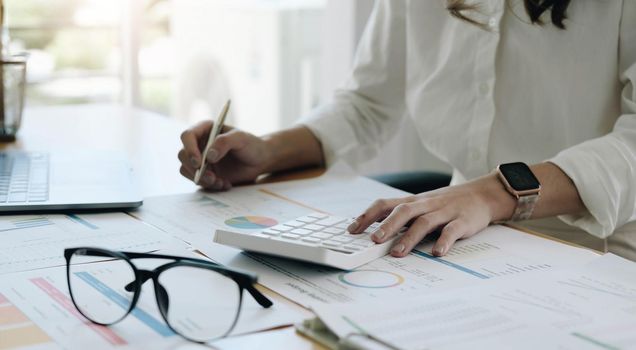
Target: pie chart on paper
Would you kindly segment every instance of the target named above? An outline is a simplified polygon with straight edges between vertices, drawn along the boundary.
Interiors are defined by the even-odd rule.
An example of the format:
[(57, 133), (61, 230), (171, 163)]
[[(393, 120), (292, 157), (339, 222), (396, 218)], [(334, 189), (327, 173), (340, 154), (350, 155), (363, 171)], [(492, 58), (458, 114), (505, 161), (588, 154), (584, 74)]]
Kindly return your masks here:
[(234, 228), (243, 229), (264, 229), (278, 224), (278, 222), (272, 218), (257, 216), (239, 216), (226, 220), (225, 223), (226, 225)]

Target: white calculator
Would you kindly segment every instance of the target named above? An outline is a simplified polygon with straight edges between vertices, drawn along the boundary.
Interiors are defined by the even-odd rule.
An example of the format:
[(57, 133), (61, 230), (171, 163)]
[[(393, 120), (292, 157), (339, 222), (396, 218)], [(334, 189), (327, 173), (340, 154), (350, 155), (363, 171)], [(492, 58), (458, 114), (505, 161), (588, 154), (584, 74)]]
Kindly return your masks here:
[(244, 250), (268, 254), (310, 262), (346, 270), (350, 270), (387, 254), (391, 248), (396, 237), (381, 244), (377, 244), (370, 239), (370, 234), (378, 228), (379, 223), (374, 223), (361, 234), (350, 234), (346, 229), (354, 219), (318, 213), (312, 213), (261, 231), (251, 232), (236, 232), (225, 230), (217, 230), (213, 241), (218, 243), (239, 248)]

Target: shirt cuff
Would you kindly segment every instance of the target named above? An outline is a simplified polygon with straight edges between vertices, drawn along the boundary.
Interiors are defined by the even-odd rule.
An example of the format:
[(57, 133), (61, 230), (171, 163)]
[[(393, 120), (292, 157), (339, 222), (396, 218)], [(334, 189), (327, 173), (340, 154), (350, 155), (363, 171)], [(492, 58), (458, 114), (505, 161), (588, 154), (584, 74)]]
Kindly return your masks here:
[(576, 214), (561, 215), (557, 217), (568, 225), (577, 227), (596, 237), (605, 238), (612, 234), (617, 225), (617, 203), (611, 199), (611, 195), (614, 191), (612, 184), (613, 179), (605, 167), (598, 165), (604, 163), (608, 159), (598, 159), (599, 155), (595, 152), (590, 152), (590, 150), (580, 146), (564, 150), (549, 161), (559, 167), (574, 183), (583, 202), (588, 211)]

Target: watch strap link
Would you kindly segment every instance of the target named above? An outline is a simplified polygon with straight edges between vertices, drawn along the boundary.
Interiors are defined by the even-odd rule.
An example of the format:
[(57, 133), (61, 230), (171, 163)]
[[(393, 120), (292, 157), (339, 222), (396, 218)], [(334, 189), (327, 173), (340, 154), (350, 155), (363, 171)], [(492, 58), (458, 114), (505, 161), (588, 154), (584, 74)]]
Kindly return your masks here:
[(535, 205), (539, 198), (539, 192), (534, 194), (519, 196), (517, 199), (517, 204), (513, 215), (510, 220), (515, 221), (525, 220), (529, 219), (532, 215)]

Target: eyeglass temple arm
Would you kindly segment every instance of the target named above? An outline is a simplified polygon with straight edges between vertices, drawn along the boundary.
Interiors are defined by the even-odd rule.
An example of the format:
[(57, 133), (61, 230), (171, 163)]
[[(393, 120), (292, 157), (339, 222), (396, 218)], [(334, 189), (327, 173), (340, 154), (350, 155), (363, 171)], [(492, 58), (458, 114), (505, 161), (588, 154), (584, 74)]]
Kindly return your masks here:
[(262, 307), (267, 308), (271, 307), (274, 303), (252, 285), (248, 285), (247, 284), (246, 289), (250, 294)]

